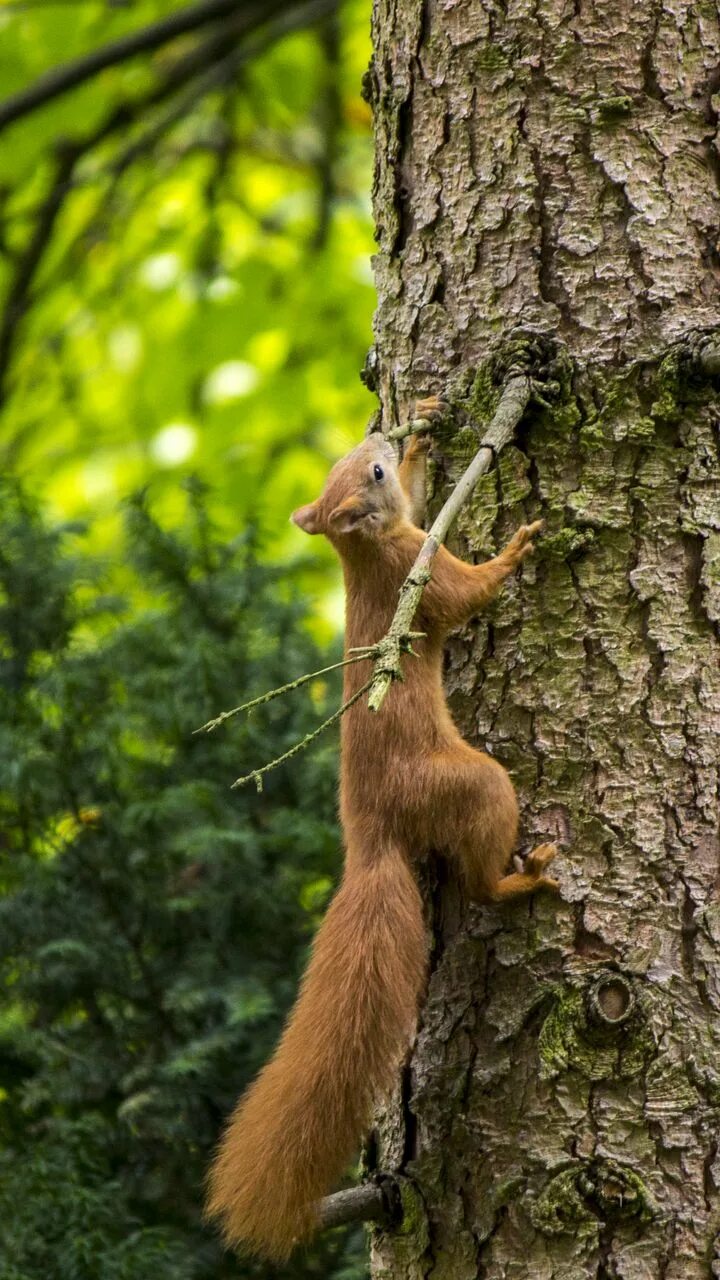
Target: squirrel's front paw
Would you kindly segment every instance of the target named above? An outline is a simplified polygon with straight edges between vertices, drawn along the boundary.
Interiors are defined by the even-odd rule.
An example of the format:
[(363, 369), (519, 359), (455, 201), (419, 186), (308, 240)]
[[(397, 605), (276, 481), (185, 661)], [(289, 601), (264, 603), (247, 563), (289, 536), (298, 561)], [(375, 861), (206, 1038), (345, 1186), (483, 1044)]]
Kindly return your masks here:
[(431, 396), (424, 399), (417, 399), (414, 405), (413, 420), (427, 422), (428, 426), (419, 431), (414, 431), (407, 441), (403, 456), (404, 460), (419, 459), (428, 453), (432, 442), (430, 432), (445, 415), (450, 407), (436, 396)]
[(507, 545), (502, 554), (516, 568), (526, 557), (534, 551), (533, 538), (544, 528), (544, 520), (537, 520), (531, 524), (521, 526)]
[(449, 406), (437, 396), (431, 396), (426, 398), (416, 400), (415, 404), (414, 415), (415, 419), (426, 419), (433, 423), (443, 417), (448, 411)]
[(421, 433), (413, 433), (406, 441), (402, 459), (407, 462), (413, 459), (421, 460), (430, 450), (432, 442), (431, 435), (427, 432)]

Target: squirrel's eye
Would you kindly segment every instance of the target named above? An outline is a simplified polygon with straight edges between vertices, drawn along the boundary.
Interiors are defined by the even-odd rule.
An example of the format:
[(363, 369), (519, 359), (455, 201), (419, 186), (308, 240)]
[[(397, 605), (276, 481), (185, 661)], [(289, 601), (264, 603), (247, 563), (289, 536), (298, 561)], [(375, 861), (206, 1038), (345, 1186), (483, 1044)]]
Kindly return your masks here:
[(375, 464), (373, 468), (373, 472), (374, 478), (377, 482), (381, 482), (384, 478), (384, 470), (379, 464)]

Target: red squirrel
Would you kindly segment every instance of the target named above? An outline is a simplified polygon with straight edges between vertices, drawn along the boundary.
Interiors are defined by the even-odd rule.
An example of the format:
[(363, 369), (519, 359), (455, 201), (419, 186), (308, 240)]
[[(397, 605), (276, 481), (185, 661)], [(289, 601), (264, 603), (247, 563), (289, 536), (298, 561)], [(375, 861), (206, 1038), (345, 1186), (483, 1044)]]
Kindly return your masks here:
[[(540, 845), (508, 875), (517, 831), (518, 809), (513, 785), (499, 762), (463, 741), (449, 714), (442, 687), (442, 659), (445, 636), (489, 603), (531, 550), (542, 521), (521, 527), (501, 553), (482, 565), (468, 565), (440, 546), (412, 628), (425, 634), (413, 644), (418, 655), (405, 658), (404, 681), (393, 684), (379, 714), (372, 713), (362, 697), (341, 720), (340, 808), (346, 853), (343, 879), (318, 932), (300, 994), (273, 1058), (243, 1096), (231, 1117), (209, 1175), (208, 1214), (219, 1219), (227, 1242), (280, 1261), (314, 1230), (320, 1198), (345, 1169), (378, 1100), (389, 1088), (413, 1033), (426, 969), (427, 947), (421, 898), (411, 866), (436, 849), (456, 864), (469, 898), (493, 903), (558, 885), (543, 873), (557, 852), (553, 844)], [(426, 536), (414, 521), (424, 502), (425, 442), (414, 436), (399, 467), (392, 446), (376, 432), (334, 466), (319, 499), (293, 512), (292, 520), (308, 534), (325, 534), (341, 558), (346, 594), (345, 651), (375, 644), (387, 631), (396, 607), (399, 590)], [(344, 698), (349, 699), (369, 678), (371, 659), (345, 667)], [(438, 401), (418, 402), (417, 413), (432, 416)]]

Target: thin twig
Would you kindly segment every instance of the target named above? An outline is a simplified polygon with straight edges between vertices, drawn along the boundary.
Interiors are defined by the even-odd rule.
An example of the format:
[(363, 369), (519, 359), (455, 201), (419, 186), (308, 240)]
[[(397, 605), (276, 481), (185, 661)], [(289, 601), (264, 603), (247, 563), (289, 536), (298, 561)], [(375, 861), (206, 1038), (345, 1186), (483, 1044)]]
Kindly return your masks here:
[(354, 656), (344, 659), (312, 673), (307, 673), (288, 683), (283, 686), (276, 688), (256, 698), (222, 713), (207, 722), (194, 731), (194, 733), (211, 732), (228, 719), (244, 711), (249, 711), (272, 700), (277, 697), (294, 690), (313, 680), (333, 671), (375, 656), (375, 647), (367, 647), (357, 651)]
[(399, 593), (399, 602), (389, 630), (378, 645), (379, 655), (376, 661), (368, 701), (371, 711), (379, 711), (394, 680), (401, 678), (401, 655), (408, 650), (409, 632), (424, 590), (431, 576), (433, 562), (453, 522), (468, 499), (481, 475), (488, 470), (496, 453), (511, 440), (532, 394), (532, 385), (528, 376), (515, 376), (509, 380), (504, 389), (494, 416), (485, 434), (480, 448), (436, 518)]
[(310, 744), (325, 730), (333, 725), (369, 690), (373, 682), (372, 678), (359, 689), (326, 720), (313, 731), (282, 755), (258, 769), (253, 770), (249, 774), (237, 779), (231, 784), (233, 789), (246, 785), (249, 781), (254, 780), (258, 791), (262, 791), (262, 776), (293, 757)]

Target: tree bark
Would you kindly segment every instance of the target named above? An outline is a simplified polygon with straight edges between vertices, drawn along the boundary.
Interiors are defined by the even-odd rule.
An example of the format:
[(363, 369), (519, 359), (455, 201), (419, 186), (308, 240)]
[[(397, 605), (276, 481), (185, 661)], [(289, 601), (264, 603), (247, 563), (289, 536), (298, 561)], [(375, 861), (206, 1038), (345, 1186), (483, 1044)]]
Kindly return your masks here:
[(375, 0), (373, 61), (367, 81), (376, 116), (377, 322), (369, 375), (380, 393), (386, 430), (400, 422), (415, 396), (436, 393), (452, 400), (455, 424), (433, 446), (431, 510), (436, 510), (471, 456), (509, 370), (524, 360), (541, 364), (555, 401), (531, 411), (457, 523), (453, 549), (469, 558), (491, 555), (521, 522), (544, 516), (548, 529), (536, 556), (492, 612), (451, 640), (446, 682), (455, 717), (469, 740), (494, 753), (510, 770), (520, 794), (526, 843), (553, 837), (568, 842), (557, 870), (563, 894), (502, 908), (468, 906), (439, 861), (426, 878), (435, 945), (418, 1037), (396, 1098), (380, 1118), (374, 1163), (399, 1179), (405, 1210), (401, 1227), (374, 1233), (371, 1269), (376, 1280), (586, 1280), (691, 1280), (720, 1275), (720, 842), (719, 837), (720, 649), (720, 394), (707, 353), (718, 318), (720, 35), (717, 5), (701, 0), (492, 3), (487, 0)]

